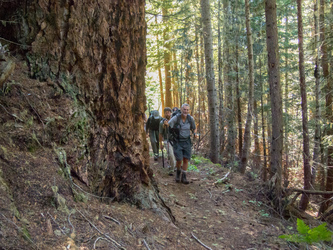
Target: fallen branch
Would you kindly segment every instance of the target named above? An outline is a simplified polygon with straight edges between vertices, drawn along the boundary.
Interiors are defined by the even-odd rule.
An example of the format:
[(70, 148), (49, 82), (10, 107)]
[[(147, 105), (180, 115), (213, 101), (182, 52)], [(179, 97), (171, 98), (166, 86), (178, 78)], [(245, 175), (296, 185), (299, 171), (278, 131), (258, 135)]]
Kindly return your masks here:
[(215, 184), (214, 185), (221, 183), (222, 183), (222, 181), (226, 179), (231, 172), (231, 168), (229, 171), (223, 178), (219, 179), (213, 183)]
[(99, 233), (103, 235), (118, 247), (120, 249), (125, 250), (127, 250), (123, 247), (117, 242), (106, 234), (105, 234), (98, 229), (91, 221), (87, 218), (86, 217), (83, 213), (78, 210), (77, 210), (89, 223), (90, 225), (96, 229)]
[(207, 246), (203, 243), (192, 233), (191, 232), (192, 237), (200, 244), (207, 249), (212, 250), (211, 248)]
[(333, 191), (325, 191), (311, 190), (307, 190), (295, 188), (291, 188), (293, 189), (285, 189), (285, 192), (288, 193), (296, 192), (304, 194), (321, 195), (333, 195)]

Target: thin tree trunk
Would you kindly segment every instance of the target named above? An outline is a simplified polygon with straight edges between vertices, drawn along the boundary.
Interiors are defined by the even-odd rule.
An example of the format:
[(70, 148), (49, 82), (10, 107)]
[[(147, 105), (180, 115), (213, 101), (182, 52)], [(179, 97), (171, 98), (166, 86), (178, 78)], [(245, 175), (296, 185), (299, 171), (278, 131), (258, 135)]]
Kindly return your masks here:
[(288, 59), (289, 58), (288, 54), (289, 38), (288, 34), (289, 16), (288, 10), (290, 5), (286, 5), (286, 11), (285, 9), (286, 18), (285, 16), (286, 21), (285, 26), (285, 96), (284, 101), (285, 115), (286, 113), (285, 120), (284, 135), (285, 139), (284, 142), (285, 162), (283, 172), (284, 183), (283, 184), (285, 188), (287, 188), (289, 184), (289, 176), (288, 178), (289, 172), (289, 143), (288, 136), (289, 128), (288, 113), (288, 109), (289, 103), (288, 99), (289, 90), (288, 92), (289, 85), (288, 87), (289, 81), (289, 72), (288, 68), (289, 64)]
[[(159, 38), (157, 33), (156, 37), (157, 43), (157, 55), (158, 71), (159, 81), (160, 93), (161, 99), (162, 113), (164, 110), (165, 104), (163, 88), (163, 84), (161, 68), (160, 55), (159, 42)], [(155, 21), (157, 25), (157, 17), (155, 17)]]
[[(326, 118), (328, 123), (333, 123), (332, 100), (332, 88), (331, 79), (329, 75), (328, 50), (327, 52), (327, 42), (325, 39), (326, 34), (325, 27), (325, 19), (324, 15), (325, 11), (325, 1), (321, 0), (320, 21), (320, 29), (322, 46), (321, 50), (322, 54), (322, 62), (323, 76), (326, 82), (326, 90), (325, 88), (326, 94), (325, 98), (326, 104)], [(327, 165), (329, 166), (327, 170), (326, 191), (333, 191), (333, 168), (330, 166), (333, 166), (333, 146), (327, 146)], [(331, 199), (332, 195), (324, 195), (324, 201), (320, 207), (319, 214), (324, 213), (332, 202)], [(333, 135), (333, 129), (331, 126), (327, 126), (326, 131), (326, 135), (329, 136)]]
[(197, 132), (199, 136), (198, 141), (197, 150), (198, 148), (201, 137), (200, 132), (201, 134), (201, 94), (202, 74), (200, 65), (199, 50), (199, 25), (197, 25), (195, 26), (196, 48), (196, 60), (197, 72), (198, 90), (198, 121), (197, 119), (198, 125)]
[(316, 54), (314, 75), (315, 77), (315, 103), (316, 101), (315, 108), (315, 132), (314, 141), (313, 160), (313, 164), (312, 185), (316, 187), (317, 171), (318, 173), (319, 184), (321, 178), (324, 178), (324, 168), (320, 165), (321, 143), (321, 128), (320, 124), (321, 114), (321, 110), (320, 101), (321, 97), (320, 74), (320, 68), (319, 63), (320, 51), (319, 44), (320, 46), (319, 23), (319, 0), (316, 0), (314, 4), (314, 11), (315, 41), (315, 47), (314, 49)]
[(244, 138), (244, 145), (242, 151), (240, 168), (240, 172), (244, 174), (245, 172), (248, 159), (248, 155), (251, 144), (251, 135), (250, 135), (252, 123), (253, 108), (253, 104), (254, 82), (254, 68), (253, 51), (252, 34), (250, 22), (250, 9), (249, 0), (245, 0), (246, 25), (247, 35), (248, 58), (249, 68), (249, 86), (248, 105), (247, 118), (245, 127)]
[[(239, 46), (237, 42), (236, 46), (235, 58), (236, 64), (235, 68), (236, 70), (236, 95), (237, 109), (237, 113), (238, 133), (238, 150), (240, 159), (242, 157), (243, 139), (242, 118), (242, 113), (241, 108), (242, 110), (241, 104), (242, 106), (240, 90), (239, 71), (239, 66), (238, 68), (239, 62), (239, 52), (238, 54)], [(238, 38), (238, 31), (237, 33), (236, 37)], [(237, 39), (235, 40), (237, 41), (239, 39)]]
[(222, 46), (221, 25), (221, 21), (222, 23), (221, 14), (221, 0), (218, 0), (218, 79), (219, 99), (219, 118), (220, 138), (220, 153), (222, 153), (224, 148), (224, 127), (223, 100), (223, 90), (222, 71), (223, 67), (222, 62)]
[(172, 107), (173, 104), (172, 99), (171, 90), (170, 92), (171, 86), (171, 76), (170, 72), (171, 52), (171, 43), (170, 45), (168, 30), (169, 30), (168, 25), (168, 11), (165, 3), (164, 5), (163, 3), (162, 8), (163, 22), (165, 26), (164, 30), (163, 30), (164, 50), (164, 58), (165, 78), (165, 99), (164, 107), (162, 106), (162, 112), (164, 112), (164, 108), (165, 107)]
[(219, 160), (219, 141), (218, 118), (218, 111), (216, 99), (216, 92), (214, 71), (213, 52), (212, 35), (211, 24), (210, 5), (209, 0), (201, 0), (202, 19), (203, 27), (205, 32), (204, 37), (205, 51), (206, 73), (207, 86), (208, 96), (209, 118), (210, 132), (210, 158), (213, 163), (217, 163)]
[(282, 105), (282, 101), (280, 79), (278, 44), (277, 19), (276, 12), (276, 0), (266, 0), (265, 5), (267, 47), (268, 61), (268, 70), (270, 89), (272, 116), (272, 130), (271, 153), (271, 171), (272, 175), (271, 179), (275, 194), (274, 201), (276, 207), (280, 209), (281, 207), (281, 187), (282, 165), (283, 132)]
[(227, 127), (227, 144), (226, 148), (223, 153), (223, 159), (224, 157), (227, 163), (228, 161), (231, 165), (235, 163), (235, 138), (236, 132), (235, 128), (234, 105), (234, 96), (233, 85), (230, 79), (231, 77), (229, 76), (230, 72), (230, 61), (229, 48), (229, 44), (228, 31), (227, 33), (229, 23), (228, 22), (228, 18), (226, 18), (229, 14), (228, 13), (229, 4), (228, 0), (223, 0), (223, 6), (225, 18), (224, 28), (226, 30), (224, 33), (224, 56), (225, 60), (224, 65), (224, 83), (226, 91), (226, 107), (225, 112)]
[(179, 107), (180, 107), (179, 98), (179, 79), (178, 77), (179, 73), (177, 65), (177, 61), (176, 52), (173, 52), (174, 70), (173, 78), (174, 80), (173, 90), (174, 96), (173, 101), (174, 99), (174, 106)]
[[(305, 76), (304, 59), (303, 36), (302, 0), (297, 0), (297, 4), (298, 32), (299, 57), (300, 86), (301, 92), (302, 119), (303, 135), (303, 153), (304, 175), (304, 189), (308, 191), (311, 187), (311, 173), (310, 160), (309, 143), (308, 122), (308, 118), (306, 88)], [(299, 208), (303, 211), (305, 211), (309, 202), (309, 194), (303, 194), (300, 201)]]

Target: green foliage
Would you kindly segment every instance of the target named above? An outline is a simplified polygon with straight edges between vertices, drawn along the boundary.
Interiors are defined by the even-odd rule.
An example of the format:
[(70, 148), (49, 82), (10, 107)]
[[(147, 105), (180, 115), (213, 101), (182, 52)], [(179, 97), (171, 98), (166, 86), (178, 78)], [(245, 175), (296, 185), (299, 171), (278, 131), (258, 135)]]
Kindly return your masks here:
[(326, 228), (326, 223), (324, 223), (312, 229), (307, 225), (305, 224), (303, 220), (299, 219), (297, 219), (297, 228), (298, 234), (287, 235), (283, 235), (279, 236), (279, 238), (284, 239), (291, 242), (300, 243), (305, 243), (309, 244), (318, 243), (324, 241), (331, 241), (332, 234), (333, 233)]
[(81, 202), (86, 203), (88, 200), (88, 198), (85, 194), (78, 192), (75, 191), (74, 194), (74, 200), (77, 202)]
[(201, 171), (197, 168), (197, 166), (190, 164), (189, 163), (188, 171), (199, 172)]

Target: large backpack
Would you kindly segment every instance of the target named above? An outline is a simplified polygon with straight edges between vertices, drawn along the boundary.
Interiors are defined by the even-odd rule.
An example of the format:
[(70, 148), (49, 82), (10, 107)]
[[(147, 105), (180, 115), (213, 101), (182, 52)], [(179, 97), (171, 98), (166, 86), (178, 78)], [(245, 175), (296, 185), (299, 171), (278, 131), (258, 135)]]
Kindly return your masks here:
[[(181, 114), (177, 114), (177, 120), (173, 127), (174, 128), (169, 127), (169, 140), (172, 144), (180, 139), (179, 138), (181, 128), (181, 124), (180, 122), (181, 118)], [(193, 117), (189, 115), (188, 114), (186, 119), (189, 121), (190, 125), (190, 129), (193, 133), (194, 132), (195, 126)]]
[(151, 130), (157, 131), (159, 130), (159, 126), (161, 119), (155, 119), (154, 116), (151, 116), (150, 126), (149, 124), (149, 126)]
[(179, 114), (181, 114), (181, 110), (180, 109), (176, 109), (178, 110), (173, 111), (171, 117), (171, 118)]

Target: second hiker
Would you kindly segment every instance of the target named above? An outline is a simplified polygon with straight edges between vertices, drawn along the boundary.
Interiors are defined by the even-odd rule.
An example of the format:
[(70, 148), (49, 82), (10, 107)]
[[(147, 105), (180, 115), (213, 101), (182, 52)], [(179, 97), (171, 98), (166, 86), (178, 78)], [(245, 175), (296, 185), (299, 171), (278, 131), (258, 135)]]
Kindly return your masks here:
[(154, 160), (157, 161), (159, 156), (159, 125), (162, 119), (159, 114), (158, 110), (154, 110), (153, 112), (152, 110), (152, 115), (149, 117), (146, 125), (146, 129), (148, 132), (150, 139), (150, 140), (154, 155)]
[(163, 150), (164, 146), (167, 150), (168, 160), (170, 166), (169, 170), (169, 174), (172, 175), (176, 165), (176, 162), (172, 146), (169, 139), (170, 139), (170, 135), (168, 127), (168, 122), (171, 118), (172, 111), (171, 108), (167, 107), (165, 109), (164, 107), (164, 112), (165, 118), (160, 122), (159, 133), (159, 142), (161, 150)]
[(191, 147), (192, 145), (190, 136), (192, 131), (194, 134), (196, 127), (194, 119), (189, 113), (190, 109), (189, 105), (185, 103), (181, 108), (181, 113), (171, 118), (167, 124), (169, 125), (171, 129), (173, 137), (173, 145), (174, 153), (176, 160), (176, 166), (177, 170), (176, 175), (176, 182), (181, 182), (185, 184), (190, 184), (186, 177), (189, 160), (191, 159), (192, 150)]

